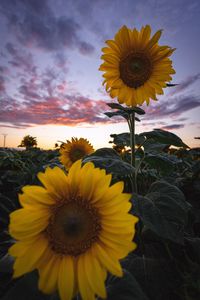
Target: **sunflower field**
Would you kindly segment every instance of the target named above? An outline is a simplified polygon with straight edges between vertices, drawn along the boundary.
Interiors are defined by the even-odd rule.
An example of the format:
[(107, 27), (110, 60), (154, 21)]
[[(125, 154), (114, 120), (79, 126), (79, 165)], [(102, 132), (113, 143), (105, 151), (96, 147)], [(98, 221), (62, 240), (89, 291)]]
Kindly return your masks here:
[(145, 112), (140, 106), (145, 103), (150, 106), (152, 100), (157, 101), (157, 96), (164, 93), (163, 88), (173, 88), (171, 75), (175, 73), (170, 57), (175, 49), (157, 44), (163, 31), (157, 31), (151, 38), (151, 27), (147, 25), (140, 31), (123, 26), (116, 34), (113, 40), (106, 41), (107, 46), (102, 49), (103, 55), (100, 70), (104, 72), (104, 85), (111, 98), (116, 98), (117, 102), (107, 103), (111, 110), (104, 113), (109, 118), (122, 118), (128, 123), (129, 131), (118, 134), (111, 134), (110, 147), (95, 150), (87, 139), (73, 137), (60, 145), (59, 149), (46, 151), (31, 147), (21, 151), (1, 148), (0, 155), (0, 296), (1, 300), (102, 300), (200, 300), (200, 148), (192, 149), (174, 133), (160, 129), (136, 134), (135, 126)]
[[(133, 204), (131, 212), (139, 218), (136, 228), (135, 241), (137, 248), (121, 261), (124, 276), (120, 278), (109, 274), (106, 280), (107, 299), (167, 299), (198, 299), (200, 291), (200, 207), (199, 203), (200, 195), (200, 168), (199, 151), (189, 150), (180, 138), (172, 133), (160, 130), (155, 130), (151, 132), (145, 132), (136, 136), (137, 151), (136, 156), (136, 168), (132, 167), (130, 163), (130, 133), (113, 134), (111, 142), (114, 148), (102, 148), (84, 157), (83, 164), (93, 162), (95, 166), (101, 169), (105, 169), (107, 174), (112, 174), (112, 184), (122, 181), (124, 182), (124, 189), (126, 193), (132, 192), (131, 180), (133, 173), (137, 171), (137, 180), (138, 192), (132, 194), (131, 200)], [(48, 166), (52, 168), (56, 166), (63, 168), (59, 160), (59, 150), (46, 151), (37, 149), (31, 149), (26, 151), (1, 150), (0, 154), (1, 160), (0, 170), (1, 174), (0, 190), (1, 204), (1, 216), (0, 271), (1, 275), (0, 286), (1, 299), (59, 299), (58, 294), (46, 295), (38, 290), (38, 275), (35, 270), (19, 278), (13, 279), (13, 258), (7, 253), (9, 248), (15, 242), (8, 232), (9, 214), (21, 206), (18, 199), (18, 195), (24, 185), (40, 185), (37, 175), (38, 172), (43, 172)], [(175, 146), (174, 151), (170, 150), (169, 146)]]

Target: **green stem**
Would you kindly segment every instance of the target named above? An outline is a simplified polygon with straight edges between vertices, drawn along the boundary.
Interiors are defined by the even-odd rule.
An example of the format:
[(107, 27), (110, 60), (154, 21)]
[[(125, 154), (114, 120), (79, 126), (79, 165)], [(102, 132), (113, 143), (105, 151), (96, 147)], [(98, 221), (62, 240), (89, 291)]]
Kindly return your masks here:
[[(128, 123), (130, 131), (130, 139), (131, 155), (131, 164), (135, 169), (135, 114), (134, 112), (130, 114), (130, 118)], [(132, 182), (132, 190), (137, 193), (137, 185), (136, 178), (136, 174), (135, 170), (133, 175)]]
[(135, 166), (135, 114), (134, 112), (130, 114), (130, 138), (131, 154), (131, 164), (134, 168)]

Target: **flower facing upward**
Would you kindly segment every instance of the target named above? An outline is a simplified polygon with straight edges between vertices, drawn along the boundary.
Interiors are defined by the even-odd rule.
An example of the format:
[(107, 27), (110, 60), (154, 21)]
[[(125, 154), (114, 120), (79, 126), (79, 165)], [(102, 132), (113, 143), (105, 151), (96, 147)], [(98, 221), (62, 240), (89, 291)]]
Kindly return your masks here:
[(131, 106), (142, 105), (145, 100), (148, 105), (149, 104), (150, 98), (156, 101), (156, 94), (163, 94), (163, 88), (166, 87), (166, 82), (169, 82), (172, 78), (170, 75), (175, 73), (171, 61), (168, 57), (176, 50), (166, 46), (159, 46), (158, 41), (161, 35), (162, 31), (160, 30), (155, 33), (151, 39), (151, 28), (148, 24), (140, 30), (140, 32), (135, 29), (131, 30), (125, 26), (122, 27), (115, 36), (114, 40), (110, 40), (106, 41), (108, 47), (102, 48), (103, 54), (101, 58), (105, 61), (100, 67), (100, 70), (105, 72), (103, 76), (105, 79), (103, 84), (106, 84), (106, 89), (112, 98), (117, 97), (119, 102)]
[(81, 138), (80, 139), (76, 138), (72, 138), (72, 140), (71, 141), (67, 140), (67, 143), (65, 143), (61, 146), (60, 151), (60, 157), (59, 157), (61, 162), (67, 169), (71, 167), (72, 164), (76, 161), (83, 158), (84, 156), (92, 153), (93, 151), (94, 153), (94, 149), (87, 139)]
[(123, 192), (123, 181), (110, 186), (111, 175), (106, 175), (105, 171), (94, 167), (93, 163), (86, 163), (82, 168), (80, 159), (70, 169), (67, 176), (59, 167), (45, 169), (45, 173), (39, 173), (38, 177), (44, 186), (25, 186), (22, 194), (18, 195), (22, 208), (11, 213), (10, 220), (9, 232), (17, 241), (9, 250), (10, 254), (15, 257), (14, 270), (14, 277), (18, 277), (35, 269), (39, 270), (39, 289), (45, 293), (53, 293), (57, 288), (62, 300), (71, 300), (79, 291), (83, 300), (94, 300), (96, 295), (106, 299), (106, 291), (104, 282), (108, 271), (117, 276), (122, 276), (122, 270), (119, 260), (127, 256), (129, 252), (135, 249), (136, 245), (132, 240), (135, 233), (135, 225), (137, 218), (129, 213), (131, 206), (129, 200), (131, 195)]

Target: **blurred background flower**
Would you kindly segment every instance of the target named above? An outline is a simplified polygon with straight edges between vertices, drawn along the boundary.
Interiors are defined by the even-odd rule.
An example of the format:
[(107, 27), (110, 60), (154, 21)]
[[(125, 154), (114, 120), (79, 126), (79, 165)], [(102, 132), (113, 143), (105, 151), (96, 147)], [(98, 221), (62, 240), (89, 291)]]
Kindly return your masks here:
[(67, 140), (67, 143), (65, 143), (61, 144), (60, 151), (60, 157), (59, 157), (61, 162), (66, 168), (67, 169), (76, 161), (83, 158), (85, 156), (94, 152), (94, 149), (87, 139), (81, 138), (77, 139), (79, 138), (72, 137), (71, 141)]

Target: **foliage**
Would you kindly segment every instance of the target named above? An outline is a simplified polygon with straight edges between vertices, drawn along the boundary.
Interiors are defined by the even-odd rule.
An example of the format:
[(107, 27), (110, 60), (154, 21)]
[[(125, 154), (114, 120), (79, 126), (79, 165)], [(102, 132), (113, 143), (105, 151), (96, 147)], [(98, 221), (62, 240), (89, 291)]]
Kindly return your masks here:
[[(106, 282), (108, 294), (108, 300), (198, 300), (200, 295), (200, 159), (200, 149), (191, 150), (177, 135), (161, 130), (155, 130), (136, 135), (136, 168), (131, 167), (130, 162), (129, 133), (113, 134), (111, 143), (116, 147), (122, 147), (123, 151), (117, 153), (113, 148), (102, 148), (84, 158), (83, 162), (92, 161), (96, 166), (106, 169), (107, 173), (113, 173), (113, 182), (123, 180), (125, 184), (125, 192), (131, 192), (131, 177), (135, 172), (137, 176), (138, 193), (133, 193), (131, 200), (133, 204), (132, 212), (139, 217), (140, 221), (137, 226), (136, 242), (138, 246), (136, 250), (122, 261), (124, 276), (120, 278), (109, 276)], [(38, 275), (35, 271), (17, 280), (12, 280), (12, 258), (7, 255), (7, 249), (13, 242), (7, 232), (9, 212), (19, 207), (17, 195), (25, 184), (39, 184), (36, 174), (48, 166), (60, 165), (58, 158), (58, 150), (44, 151), (37, 149), (31, 149), (27, 151), (1, 150), (0, 155), (0, 208), (1, 218), (0, 223), (1, 227), (0, 240), (0, 296), (2, 300), (27, 299), (44, 299), (59, 300), (58, 294), (48, 296), (39, 292), (37, 287)]]
[(20, 145), (17, 147), (25, 147), (27, 149), (31, 148), (35, 146), (37, 146), (37, 142), (36, 137), (33, 137), (29, 135), (26, 135), (22, 140)]

